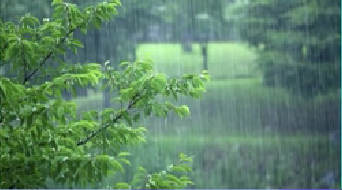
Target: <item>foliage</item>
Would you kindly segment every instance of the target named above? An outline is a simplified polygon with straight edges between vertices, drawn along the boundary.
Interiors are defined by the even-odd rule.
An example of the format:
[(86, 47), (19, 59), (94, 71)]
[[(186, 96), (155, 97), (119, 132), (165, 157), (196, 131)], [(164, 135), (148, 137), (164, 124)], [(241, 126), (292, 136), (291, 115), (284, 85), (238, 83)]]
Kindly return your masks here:
[(125, 189), (129, 188), (142, 189), (181, 189), (186, 187), (190, 184), (194, 184), (185, 174), (180, 177), (176, 177), (175, 173), (188, 173), (192, 171), (190, 167), (188, 166), (187, 162), (192, 162), (192, 157), (189, 157), (182, 153), (178, 156), (180, 157), (179, 163), (174, 166), (172, 164), (167, 167), (167, 170), (150, 174), (149, 175), (145, 168), (139, 166), (137, 174), (134, 177), (130, 185), (127, 183), (118, 183), (115, 185), (115, 189)]
[(332, 0), (323, 1), (317, 0), (300, 1), (292, 0), (266, 0), (260, 1), (254, 0), (242, 7), (241, 12), (245, 13), (244, 18), (236, 20), (240, 27), (240, 31), (242, 39), (247, 41), (251, 46), (259, 48), (260, 54), (260, 58), (259, 63), (264, 74), (265, 84), (269, 86), (280, 86), (285, 88), (294, 93), (311, 97), (321, 93), (325, 93), (340, 88), (340, 41), (340, 18), (341, 20), (340, 12), (341, 2)]
[[(177, 106), (168, 102), (160, 103), (155, 98), (162, 95), (176, 97), (182, 95), (199, 98), (204, 91), (202, 78), (208, 79), (207, 74), (197, 75), (185, 75), (180, 78), (167, 78), (164, 74), (154, 73), (150, 61), (125, 62), (120, 65), (124, 68), (120, 73), (107, 65), (92, 63), (82, 65), (65, 63), (58, 57), (70, 49), (76, 54), (78, 48), (84, 47), (82, 43), (72, 36), (75, 31), (80, 30), (85, 33), (92, 27), (100, 28), (103, 22), (107, 21), (117, 12), (116, 7), (120, 5), (120, 1), (114, 0), (87, 7), (81, 10), (74, 4), (64, 3), (60, 0), (53, 0), (54, 12), (53, 18), (44, 18), (43, 22), (29, 14), (22, 16), (17, 24), (10, 22), (1, 22), (1, 59), (2, 65), (10, 65), (13, 71), (17, 71), (17, 77), (13, 78), (2, 77), (0, 82), (1, 102), (1, 188), (44, 188), (47, 179), (51, 179), (58, 183), (71, 185), (82, 185), (99, 183), (108, 175), (112, 175), (123, 170), (122, 164), (130, 164), (126, 158), (128, 154), (120, 151), (123, 146), (145, 141), (144, 133), (146, 129), (135, 125), (141, 116), (166, 116), (169, 111), (173, 111), (183, 117), (190, 113), (186, 106)], [(66, 101), (61, 98), (61, 91), (65, 89), (71, 91), (76, 95), (76, 86), (97, 85), (101, 79), (107, 79), (108, 83), (103, 85), (103, 88), (108, 87), (112, 90), (120, 89), (118, 96), (112, 100), (123, 106), (118, 110), (108, 109), (100, 111), (89, 111), (80, 116), (76, 115), (76, 104), (70, 101)], [(155, 188), (184, 187), (189, 182), (188, 178), (170, 175), (165, 179), (151, 175), (156, 184)], [(52, 77), (50, 81), (41, 82), (40, 75), (48, 74)], [(57, 68), (43, 68), (56, 61), (61, 65)], [(180, 170), (189, 169), (181, 164)], [(189, 160), (183, 153), (181, 159)]]

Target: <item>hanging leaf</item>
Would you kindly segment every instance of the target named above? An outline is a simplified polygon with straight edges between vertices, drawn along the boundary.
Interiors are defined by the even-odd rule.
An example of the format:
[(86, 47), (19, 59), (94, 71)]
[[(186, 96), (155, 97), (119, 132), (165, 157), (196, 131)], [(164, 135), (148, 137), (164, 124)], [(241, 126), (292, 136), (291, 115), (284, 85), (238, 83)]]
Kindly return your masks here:
[(52, 5), (62, 4), (63, 2), (63, 0), (53, 0)]

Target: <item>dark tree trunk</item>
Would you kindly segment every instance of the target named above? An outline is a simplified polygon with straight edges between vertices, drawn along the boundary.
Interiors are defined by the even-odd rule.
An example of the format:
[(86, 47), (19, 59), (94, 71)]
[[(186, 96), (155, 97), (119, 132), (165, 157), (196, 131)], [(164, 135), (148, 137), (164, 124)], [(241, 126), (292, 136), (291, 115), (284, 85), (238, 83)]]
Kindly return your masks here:
[(208, 59), (207, 48), (208, 50), (207, 45), (204, 46), (202, 46), (202, 50), (203, 62), (203, 70), (208, 70)]
[(136, 49), (138, 44), (136, 43), (135, 43), (132, 48), (132, 53), (131, 51), (132, 55), (132, 62), (136, 61)]

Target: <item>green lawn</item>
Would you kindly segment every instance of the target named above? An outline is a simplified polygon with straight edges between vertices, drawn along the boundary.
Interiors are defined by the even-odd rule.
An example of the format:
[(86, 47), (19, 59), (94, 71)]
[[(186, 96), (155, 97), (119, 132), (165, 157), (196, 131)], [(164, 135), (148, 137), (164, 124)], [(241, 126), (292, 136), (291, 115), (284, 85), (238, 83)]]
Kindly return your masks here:
[[(130, 181), (138, 166), (146, 167), (149, 172), (165, 170), (166, 166), (176, 161), (177, 154), (181, 152), (195, 156), (193, 166), (194, 172), (190, 175), (196, 184), (193, 188), (235, 188), (258, 188), (262, 189), (267, 187), (278, 188), (319, 188), (319, 180), (324, 176), (326, 172), (340, 167), (338, 159), (340, 155), (339, 149), (335, 147), (330, 147), (328, 136), (298, 135), (285, 136), (284, 134), (264, 133), (258, 128), (258, 114), (262, 106), (278, 106), (282, 108), (288, 104), (305, 104), (305, 102), (286, 93), (282, 89), (262, 87), (261, 78), (231, 78), (237, 75), (242, 75), (251, 73), (255, 67), (256, 55), (244, 45), (236, 43), (209, 43), (209, 71), (214, 79), (206, 84), (207, 92), (201, 101), (197, 101), (186, 98), (180, 98), (179, 104), (188, 104), (192, 113), (192, 119), (182, 119), (177, 118), (167, 126), (162, 120), (153, 120), (149, 123), (142, 123), (151, 131), (147, 136), (147, 142), (133, 147), (126, 147), (133, 155), (130, 159), (133, 167), (127, 167), (124, 175), (108, 177), (106, 184), (111, 186), (115, 180)], [(146, 56), (154, 61), (156, 70), (171, 76), (176, 76), (187, 73), (200, 73), (202, 69), (202, 59), (198, 45), (194, 44), (192, 53), (183, 53), (180, 45), (174, 44), (141, 44), (137, 50), (138, 58)], [(102, 93), (89, 92), (87, 97), (74, 99), (78, 106), (79, 110), (102, 110)], [(170, 129), (188, 127), (185, 131), (178, 134), (172, 131), (160, 131), (165, 127)], [(241, 121), (245, 121), (245, 130), (238, 131), (235, 126), (241, 125)], [(270, 175), (271, 179), (266, 179), (266, 175)], [(200, 110), (199, 102), (204, 110)], [(210, 106), (211, 110), (205, 110)]]
[[(180, 44), (152, 44), (140, 44), (137, 50), (137, 55), (138, 59), (151, 58), (155, 64), (153, 65), (157, 71), (165, 73), (171, 76), (179, 76), (180, 74), (191, 73), (200, 73), (203, 69), (203, 60), (199, 44), (192, 44), (193, 50), (190, 54), (183, 52)], [(251, 74), (254, 70), (256, 66), (255, 62), (256, 54), (244, 44), (238, 43), (209, 43), (208, 48), (208, 63), (209, 71), (213, 78), (224, 78), (233, 77), (237, 75), (242, 75)]]
[(173, 142), (201, 144), (208, 144), (208, 140), (213, 144), (239, 143), (243, 144), (256, 145), (266, 144), (287, 143), (311, 143), (327, 141), (329, 140), (327, 136), (317, 136), (312, 135), (308, 136), (302, 136), (296, 135), (284, 137), (285, 136), (263, 136), (251, 134), (252, 135), (242, 136), (231, 135), (227, 136), (206, 136), (192, 135), (185, 138), (181, 136), (152, 136), (148, 137), (147, 142), (155, 142), (168, 143)]
[[(329, 171), (338, 172), (340, 166), (338, 159), (340, 154), (339, 147), (331, 147), (326, 137), (312, 136), (275, 137), (269, 136), (250, 137), (246, 136), (200, 136), (193, 135), (189, 136), (152, 136), (148, 137), (147, 142), (127, 149), (133, 154), (130, 158), (133, 167), (126, 167), (126, 176), (121, 176), (122, 179), (131, 179), (134, 172), (138, 166), (144, 166), (149, 171), (163, 171), (167, 166), (176, 161), (178, 153), (183, 152), (189, 155), (194, 156), (193, 171), (190, 175), (195, 184), (193, 188), (200, 189), (209, 189), (213, 188), (218, 189), (236, 189), (240, 188), (251, 189), (264, 189), (268, 187), (276, 188), (320, 188), (320, 179)], [(117, 179), (116, 176), (109, 180), (110, 182)], [(269, 175), (269, 179), (265, 176)]]
[[(185, 129), (182, 133), (189, 134), (220, 134), (224, 135), (229, 134), (233, 135), (248, 134), (258, 135), (270, 132), (262, 130), (271, 128), (275, 128), (279, 125), (274, 126), (268, 122), (263, 122), (259, 113), (264, 112), (264, 118), (272, 118), (276, 117), (278, 113), (282, 116), (284, 121), (289, 121), (290, 131), (298, 126), (294, 116), (301, 113), (286, 111), (294, 107), (302, 107), (304, 111), (306, 106), (314, 105), (315, 102), (301, 99), (302, 98), (292, 96), (283, 89), (277, 88), (267, 88), (262, 85), (262, 80), (260, 77), (240, 78), (231, 78), (234, 73), (246, 74), (252, 71), (255, 64), (255, 54), (243, 44), (233, 43), (209, 43), (209, 50), (210, 66), (209, 70), (214, 79), (206, 83), (207, 92), (200, 101), (187, 98), (179, 98), (177, 104), (185, 104), (189, 106), (191, 113), (191, 117), (181, 120), (179, 117), (169, 118), (167, 123), (160, 119), (158, 120), (152, 119), (142, 123), (144, 125), (150, 127), (151, 131), (168, 130), (163, 133), (168, 134), (175, 133), (174, 128)], [(156, 70), (167, 74), (171, 76), (187, 73), (200, 73), (202, 68), (201, 57), (198, 45), (193, 44), (193, 53), (186, 53), (182, 52), (181, 46), (176, 44), (141, 44), (137, 50), (138, 58), (142, 58), (146, 55), (154, 61)], [(102, 93), (89, 93), (88, 97), (74, 99), (78, 106), (79, 110), (102, 110)], [(271, 110), (273, 114), (268, 116), (267, 110)], [(225, 77), (220, 77), (221, 74), (225, 74)], [(281, 119), (273, 119), (277, 122)]]
[[(192, 113), (192, 119), (183, 119), (177, 118), (167, 126), (163, 119), (141, 123), (148, 128), (147, 143), (125, 148), (134, 155), (130, 158), (133, 167), (125, 167), (125, 175), (108, 177), (106, 185), (110, 185), (115, 181), (130, 181), (138, 166), (146, 167), (149, 172), (165, 170), (166, 166), (176, 161), (177, 154), (182, 152), (195, 157), (192, 167), (194, 171), (190, 175), (196, 185), (192, 188), (202, 189), (219, 188), (231, 189), (244, 188), (248, 189), (257, 188), (263, 189), (268, 187), (275, 188), (320, 188), (319, 180), (325, 175), (326, 171), (333, 171), (340, 167), (338, 160), (340, 153), (338, 148), (331, 146), (327, 135), (289, 135), (269, 133), (261, 131), (259, 127), (258, 114), (260, 110), (274, 106), (282, 108), (287, 105), (304, 104), (308, 103), (286, 93), (281, 89), (264, 87), (260, 78), (231, 78), (238, 74), (248, 74), (254, 70), (256, 55), (245, 46), (240, 44), (215, 44), (211, 43), (209, 49), (209, 71), (214, 79), (206, 84), (207, 92), (201, 101), (197, 101), (186, 98), (180, 98), (178, 104), (188, 104)], [(138, 49), (138, 59), (147, 56), (154, 61), (156, 70), (165, 73), (170, 76), (176, 76), (187, 73), (200, 73), (202, 69), (202, 61), (198, 45), (193, 45), (193, 52), (188, 54), (182, 52), (180, 45), (172, 44), (141, 44)], [(80, 110), (93, 109), (102, 110), (102, 93), (89, 93), (88, 97), (74, 99)], [(179, 134), (171, 130), (176, 128), (187, 128)], [(236, 126), (241, 125), (241, 121), (244, 121), (245, 129), (239, 131)], [(200, 109), (199, 102), (204, 109), (213, 108), (209, 111)], [(161, 131), (168, 127), (171, 131)], [(266, 175), (271, 175), (270, 179), (266, 179)]]

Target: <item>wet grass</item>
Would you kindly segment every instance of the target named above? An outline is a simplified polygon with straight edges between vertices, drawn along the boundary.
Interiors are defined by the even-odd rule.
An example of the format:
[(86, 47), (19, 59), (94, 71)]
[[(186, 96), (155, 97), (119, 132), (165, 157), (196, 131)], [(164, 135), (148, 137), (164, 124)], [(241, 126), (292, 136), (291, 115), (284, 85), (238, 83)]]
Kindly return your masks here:
[[(193, 51), (189, 53), (183, 52), (180, 44), (140, 44), (137, 50), (137, 57), (141, 59), (147, 57), (153, 60), (155, 69), (160, 72), (162, 72), (171, 76), (177, 76), (188, 73), (200, 73), (203, 69), (203, 60), (199, 44), (192, 44)], [(215, 43), (211, 42), (208, 46), (208, 69), (213, 78), (228, 78), (240, 75), (244, 75), (254, 73), (256, 65), (255, 64), (256, 55), (246, 44), (236, 43)]]
[(244, 189), (285, 188), (323, 188), (321, 180), (328, 171), (333, 171), (337, 177), (340, 164), (338, 159), (340, 155), (340, 147), (335, 147), (330, 145), (326, 137), (320, 136), (305, 136), (281, 137), (283, 136), (272, 137), (220, 136), (210, 137), (190, 136), (186, 137), (172, 136), (149, 136), (148, 142), (128, 149), (132, 154), (131, 161), (133, 167), (127, 167), (125, 176), (120, 176), (124, 179), (129, 179), (137, 166), (145, 166), (149, 172), (160, 171), (164, 170), (169, 165), (177, 161), (177, 153), (184, 152), (189, 155), (195, 156), (192, 167), (194, 172), (190, 174), (196, 185), (192, 188), (200, 189), (207, 188)]
[(268, 136), (262, 135), (264, 136), (249, 134), (245, 135), (238, 135), (222, 136), (196, 135), (186, 136), (188, 137), (174, 135), (150, 136), (147, 138), (147, 142), (171, 143), (180, 143), (204, 145), (208, 144), (209, 141), (211, 143), (209, 144), (239, 143), (241, 144), (256, 145), (260, 146), (261, 145), (285, 143), (295, 144), (300, 143), (315, 143), (329, 140), (327, 136), (319, 135), (310, 135), (304, 136), (300, 135), (284, 136), (279, 135), (275, 136), (268, 135)]
[[(280, 188), (323, 188), (320, 181), (327, 171), (333, 171), (340, 168), (340, 147), (331, 147), (327, 135), (299, 135), (293, 134), (289, 135), (260, 132), (259, 109), (265, 109), (271, 106), (289, 106), (310, 103), (285, 93), (283, 89), (262, 87), (261, 78), (230, 78), (236, 75), (252, 73), (255, 62), (255, 54), (244, 45), (232, 44), (210, 44), (209, 51), (209, 70), (215, 79), (207, 83), (207, 92), (201, 101), (196, 101), (181, 97), (179, 104), (188, 104), (192, 113), (192, 117), (181, 121), (178, 116), (167, 124), (169, 129), (187, 127), (187, 130), (177, 133), (173, 131), (162, 131), (163, 126), (166, 122), (160, 120), (142, 123), (152, 132), (147, 135), (147, 143), (127, 148), (133, 155), (131, 159), (132, 167), (127, 167), (125, 174), (108, 179), (108, 185), (112, 185), (114, 181), (119, 180), (130, 181), (136, 167), (141, 166), (146, 167), (149, 172), (165, 170), (166, 166), (176, 161), (178, 153), (182, 152), (195, 156), (193, 165), (194, 173), (190, 174), (196, 184), (195, 188), (235, 189), (244, 188), (249, 189)], [(163, 72), (171, 76), (187, 73), (200, 73), (202, 69), (202, 59), (198, 45), (193, 45), (193, 53), (183, 53), (180, 45), (172, 44), (141, 44), (138, 50), (138, 57), (149, 56), (155, 63), (156, 70)], [(80, 110), (102, 110), (102, 93), (90, 93), (88, 97), (74, 99)], [(244, 125), (245, 129), (239, 131)]]
[[(268, 109), (273, 106), (283, 109), (287, 106), (309, 105), (313, 103), (292, 96), (280, 88), (264, 88), (260, 78), (231, 78), (236, 75), (252, 73), (255, 65), (255, 54), (243, 44), (210, 44), (209, 51), (209, 70), (214, 79), (206, 84), (207, 92), (201, 101), (197, 101), (186, 98), (180, 98), (179, 104), (188, 104), (192, 113), (192, 117), (182, 120), (176, 116), (173, 121), (169, 118), (168, 123), (162, 119), (143, 122), (150, 132), (147, 136), (147, 143), (143, 143), (137, 146), (127, 148), (132, 154), (131, 160), (132, 166), (126, 168), (125, 174), (108, 178), (107, 184), (112, 185), (114, 181), (130, 181), (138, 166), (146, 167), (149, 172), (161, 171), (166, 169), (167, 165), (174, 163), (177, 159), (177, 154), (183, 152), (189, 155), (194, 155), (193, 172), (190, 176), (196, 184), (193, 188), (237, 189), (294, 188), (323, 188), (321, 180), (328, 171), (337, 172), (340, 167), (340, 147), (334, 147), (330, 145), (328, 135), (294, 134), (287, 135), (262, 131), (262, 125), (258, 113), (263, 109)], [(138, 57), (149, 56), (155, 63), (156, 70), (172, 76), (178, 76), (185, 73), (200, 73), (202, 69), (202, 59), (198, 45), (193, 45), (193, 53), (183, 53), (180, 45), (172, 44), (141, 44), (138, 50)], [(74, 99), (81, 110), (101, 110), (102, 104), (102, 93), (89, 93), (88, 97)], [(186, 129), (175, 133), (180, 128)], [(340, 177), (336, 177), (338, 182)]]
[[(181, 152), (195, 156), (192, 167), (194, 172), (190, 174), (195, 184), (194, 188), (198, 189), (211, 188), (239, 189), (292, 188), (323, 188), (322, 179), (328, 171), (333, 171), (337, 175), (340, 164), (340, 147), (330, 146), (328, 135), (287, 135), (277, 134), (259, 133), (256, 127), (258, 121), (253, 121), (253, 113), (241, 111), (239, 107), (249, 110), (272, 101), (295, 103), (292, 97), (285, 93), (280, 89), (267, 89), (261, 86), (260, 79), (229, 79), (218, 81), (213, 81), (207, 84), (208, 93), (204, 96), (204, 101), (208, 101), (212, 107), (219, 107), (221, 116), (238, 120), (242, 118), (252, 120), (251, 125), (247, 126), (248, 130), (243, 131), (233, 130), (226, 125), (215, 124), (218, 119), (214, 116), (200, 115), (200, 118), (208, 117), (208, 123), (196, 118), (185, 120), (178, 119), (177, 123), (171, 123), (169, 128), (174, 128), (183, 125), (193, 125), (188, 131), (184, 131), (179, 134), (173, 133), (158, 132), (162, 127), (160, 122), (145, 123), (146, 127), (155, 126), (147, 136), (147, 142), (126, 149), (133, 154), (130, 160), (133, 165), (125, 168), (125, 174), (108, 178), (108, 185), (116, 181), (130, 181), (138, 166), (144, 166), (150, 173), (165, 170), (168, 165), (177, 161), (177, 154)], [(87, 98), (80, 98), (75, 100), (81, 107), (97, 109), (102, 103), (102, 94), (92, 94)], [(182, 103), (190, 104), (195, 110), (194, 101), (182, 99)], [(230, 106), (222, 107), (223, 102)], [(199, 114), (194, 110), (194, 115)], [(206, 128), (210, 131), (202, 131)]]

